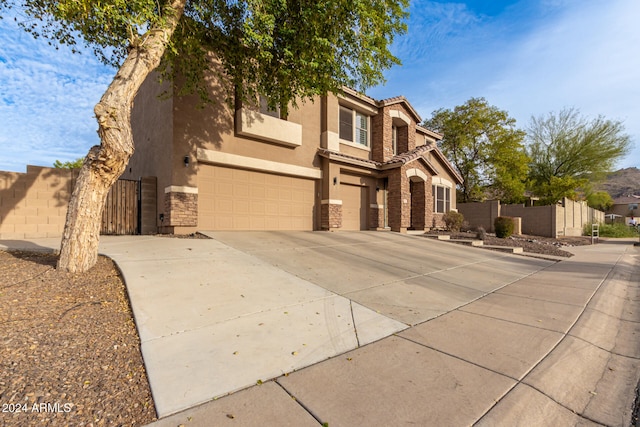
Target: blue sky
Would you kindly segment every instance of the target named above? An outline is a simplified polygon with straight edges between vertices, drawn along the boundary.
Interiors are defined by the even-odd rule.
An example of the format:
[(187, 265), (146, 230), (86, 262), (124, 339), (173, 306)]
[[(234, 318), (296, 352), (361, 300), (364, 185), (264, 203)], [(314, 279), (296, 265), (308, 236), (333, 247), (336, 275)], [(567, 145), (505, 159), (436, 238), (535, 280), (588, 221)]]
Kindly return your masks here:
[[(588, 118), (600, 115), (623, 122), (634, 144), (634, 151), (619, 163), (617, 167), (640, 167), (640, 26), (636, 22), (640, 14), (640, 2), (636, 0), (541, 0), (503, 1), (477, 0), (460, 2), (413, 0), (410, 7), (409, 32), (394, 43), (393, 50), (404, 64), (386, 72), (387, 84), (368, 90), (368, 94), (378, 100), (404, 94), (424, 120), (439, 108), (452, 108), (473, 97), (485, 97), (489, 103), (509, 112), (520, 128), (526, 128), (531, 118), (567, 107), (576, 107)], [(91, 146), (98, 143), (93, 108), (115, 74), (114, 70), (103, 66), (89, 53), (74, 56), (64, 46), (57, 50), (43, 40), (36, 40), (18, 28), (12, 19), (0, 20), (0, 170), (25, 171), (27, 164), (49, 166), (57, 159), (64, 161), (84, 156)]]

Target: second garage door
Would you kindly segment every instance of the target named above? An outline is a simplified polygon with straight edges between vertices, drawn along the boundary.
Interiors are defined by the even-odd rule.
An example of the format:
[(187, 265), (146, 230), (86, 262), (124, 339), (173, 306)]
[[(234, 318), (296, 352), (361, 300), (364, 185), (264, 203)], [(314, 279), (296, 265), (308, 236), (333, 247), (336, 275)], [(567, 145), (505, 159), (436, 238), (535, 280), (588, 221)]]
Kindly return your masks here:
[(202, 165), (198, 174), (198, 228), (205, 230), (313, 230), (315, 181), (313, 180), (210, 165)]
[(368, 229), (368, 187), (364, 186), (360, 186), (341, 184), (340, 191), (342, 199), (342, 229), (347, 230), (364, 230)]

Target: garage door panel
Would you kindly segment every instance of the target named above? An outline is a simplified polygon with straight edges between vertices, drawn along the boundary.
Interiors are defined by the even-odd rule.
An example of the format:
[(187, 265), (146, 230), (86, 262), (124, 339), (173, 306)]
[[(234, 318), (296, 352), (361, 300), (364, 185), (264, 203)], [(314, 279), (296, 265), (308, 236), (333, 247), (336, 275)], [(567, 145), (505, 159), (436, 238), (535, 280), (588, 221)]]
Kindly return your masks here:
[(247, 217), (250, 213), (249, 205), (250, 205), (248, 200), (236, 200), (233, 205), (234, 213), (237, 215), (247, 215)]
[(207, 165), (202, 165), (198, 174), (199, 186), (199, 212), (198, 225), (201, 229), (224, 230), (313, 230), (315, 181), (306, 179)]
[(286, 189), (280, 188), (278, 194), (278, 199), (281, 200), (286, 201), (290, 201), (292, 198), (292, 192), (290, 189)]
[(250, 197), (254, 199), (265, 199), (266, 195), (266, 191), (265, 187), (261, 184), (254, 184), (254, 185), (250, 187)]
[(264, 201), (254, 201), (252, 200), (250, 204), (251, 215), (256, 215), (263, 216), (266, 214), (265, 203)]
[(347, 230), (367, 230), (368, 203), (367, 200), (368, 187), (364, 187), (344, 184), (341, 184), (340, 191), (342, 202), (342, 229)]
[(265, 214), (269, 216), (278, 216), (278, 210), (279, 210), (277, 202), (267, 201), (265, 204)]
[(213, 204), (214, 206), (214, 211), (219, 213), (222, 214), (231, 214), (234, 212), (233, 201), (232, 199), (216, 199)]
[(278, 200), (279, 197), (278, 196), (279, 193), (278, 188), (275, 187), (271, 188), (271, 187), (265, 189), (266, 196), (266, 199), (273, 200)]
[(234, 178), (233, 173), (234, 173), (233, 169), (224, 169), (218, 170), (214, 175), (214, 171), (211, 169), (208, 170), (210, 178), (211, 177), (215, 177), (214, 176), (219, 179), (224, 179), (232, 181)]
[(233, 197), (233, 186), (231, 185), (232, 181), (219, 181), (221, 182), (216, 182), (214, 187), (215, 189), (215, 193), (220, 196), (225, 197)]

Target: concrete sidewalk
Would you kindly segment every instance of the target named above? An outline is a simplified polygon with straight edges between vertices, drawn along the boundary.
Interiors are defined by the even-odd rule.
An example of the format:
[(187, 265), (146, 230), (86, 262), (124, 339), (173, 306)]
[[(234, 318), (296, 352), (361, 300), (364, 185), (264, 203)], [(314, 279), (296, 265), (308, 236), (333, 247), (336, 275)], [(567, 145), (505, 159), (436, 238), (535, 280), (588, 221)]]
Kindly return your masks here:
[[(326, 422), (329, 426), (379, 425), (527, 425), (629, 425), (637, 381), (640, 377), (638, 336), (640, 316), (639, 250), (630, 243), (609, 242), (592, 247), (575, 248), (576, 256), (523, 277), (481, 298), (379, 341), (331, 359), (158, 421), (153, 426), (262, 425), (318, 425)], [(483, 281), (481, 276), (468, 276), (470, 282)]]
[[(125, 276), (142, 343), (142, 349), (158, 413), (162, 418), (153, 426), (266, 425), (395, 425), (409, 423), (420, 425), (568, 425), (582, 424), (629, 425), (635, 388), (640, 375), (638, 334), (640, 330), (640, 250), (630, 242), (611, 241), (594, 246), (574, 248), (576, 257), (558, 263), (433, 242), (420, 237), (381, 233), (210, 233), (214, 240), (173, 239), (156, 237), (102, 237), (101, 251), (115, 259)], [(59, 241), (32, 241), (36, 247), (58, 247)]]

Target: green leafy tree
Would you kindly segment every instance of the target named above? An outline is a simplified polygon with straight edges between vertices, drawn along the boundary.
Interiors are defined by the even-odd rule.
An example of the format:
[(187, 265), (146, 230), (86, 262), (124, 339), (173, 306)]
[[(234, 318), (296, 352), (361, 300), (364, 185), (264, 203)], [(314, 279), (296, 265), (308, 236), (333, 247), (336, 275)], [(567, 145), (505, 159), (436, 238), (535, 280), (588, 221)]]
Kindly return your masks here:
[(590, 191), (591, 186), (603, 180), (613, 168), (616, 162), (627, 154), (630, 148), (630, 137), (624, 133), (624, 127), (621, 122), (608, 120), (601, 116), (591, 120), (581, 116), (578, 110), (569, 108), (556, 113), (550, 113), (545, 116), (533, 117), (527, 131), (527, 153), (531, 159), (529, 177), (530, 188), (540, 199), (542, 204), (553, 204), (565, 197), (575, 199)]
[(0, 0), (0, 17), (10, 9), (16, 9), (24, 29), (39, 37), (75, 47), (78, 43), (88, 45), (102, 61), (117, 68), (115, 77), (94, 110), (101, 144), (91, 148), (80, 172), (70, 203), (57, 268), (68, 271), (87, 271), (97, 260), (101, 212), (109, 189), (123, 172), (134, 149), (130, 120), (131, 105), (138, 90), (153, 69), (163, 70), (166, 78), (179, 74), (185, 91), (196, 91), (206, 100), (204, 75), (216, 75), (227, 87), (227, 99), (254, 99), (257, 93), (268, 94), (271, 106), (287, 107), (297, 101), (332, 92), (339, 93), (344, 85), (362, 89), (383, 81), (382, 70), (400, 62), (388, 49), (395, 35), (407, 31), (404, 22), (408, 0), (326, 0), (320, 1), (244, 0), (110, 0), (103, 2), (88, 0)]
[(424, 122), (424, 126), (445, 135), (439, 145), (443, 152), (459, 171), (464, 180), (459, 189), (458, 195), (461, 202), (466, 202), (486, 199), (487, 197), (498, 198), (508, 203), (521, 200), (524, 195), (528, 161), (523, 147), (524, 132), (515, 128), (515, 119), (509, 117), (507, 112), (490, 105), (484, 98), (471, 98), (464, 104), (456, 107), (452, 110), (442, 109), (433, 112), (432, 117)]
[(593, 192), (587, 195), (586, 198), (588, 206), (603, 211), (608, 211), (614, 206), (614, 201), (610, 195), (605, 191), (596, 191), (598, 192)]
[(55, 160), (53, 164), (54, 168), (71, 169), (77, 169), (81, 168), (83, 164), (84, 158), (79, 158), (74, 161), (70, 161), (62, 162), (59, 160)]

